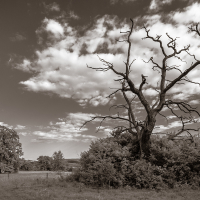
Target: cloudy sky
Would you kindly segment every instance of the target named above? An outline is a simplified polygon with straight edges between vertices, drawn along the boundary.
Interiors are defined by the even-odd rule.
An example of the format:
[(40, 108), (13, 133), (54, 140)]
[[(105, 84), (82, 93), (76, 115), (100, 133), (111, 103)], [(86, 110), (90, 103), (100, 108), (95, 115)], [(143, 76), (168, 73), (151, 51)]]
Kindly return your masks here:
[[(116, 114), (116, 109), (108, 110), (111, 105), (125, 102), (120, 95), (113, 95), (110, 99), (106, 98), (118, 85), (113, 79), (117, 78), (111, 71), (103, 72), (97, 72), (86, 67), (103, 67), (102, 63), (98, 60), (98, 56), (114, 64), (115, 68), (123, 72), (127, 53), (127, 43), (117, 42), (118, 39), (124, 39), (125, 35), (119, 32), (129, 30), (131, 17), (134, 21), (134, 29), (131, 39), (132, 44), (131, 59), (136, 59), (133, 65), (131, 76), (137, 86), (141, 81), (141, 74), (147, 76), (148, 87), (144, 88), (144, 94), (151, 104), (159, 93), (150, 88), (156, 86), (160, 76), (157, 72), (152, 70), (152, 63), (143, 63), (153, 57), (158, 64), (162, 59), (162, 54), (158, 45), (149, 40), (141, 40), (146, 36), (143, 27), (144, 23), (149, 29), (152, 36), (160, 35), (167, 52), (171, 53), (166, 45), (169, 40), (166, 33), (173, 37), (177, 37), (178, 49), (190, 44), (190, 53), (195, 54), (197, 59), (200, 59), (200, 38), (193, 33), (188, 32), (188, 27), (193, 23), (200, 22), (200, 0), (118, 0), (33, 0), (8, 0), (1, 3), (0, 10), (0, 23), (1, 27), (0, 36), (0, 65), (1, 69), (0, 78), (0, 124), (14, 129), (18, 132), (24, 153), (24, 159), (36, 159), (41, 155), (51, 156), (54, 151), (61, 150), (66, 158), (78, 158), (81, 152), (88, 149), (91, 141), (99, 138), (106, 137), (109, 133), (119, 122), (107, 121), (102, 125), (97, 133), (98, 121), (88, 124), (80, 130), (81, 125), (92, 116), (99, 115)], [(168, 92), (169, 98), (176, 100), (184, 100), (194, 106), (199, 106), (200, 88), (198, 84), (187, 83), (176, 86)], [(159, 115), (157, 118), (157, 128), (155, 132), (172, 130), (180, 128), (180, 122), (165, 108), (162, 114), (169, 116), (167, 121)], [(179, 56), (186, 62), (171, 58), (169, 65), (178, 65), (182, 72), (194, 62), (193, 58), (184, 53)], [(137, 100), (134, 105), (137, 118), (143, 120), (145, 112)], [(188, 76), (192, 81), (199, 81), (200, 66), (191, 72)], [(169, 73), (167, 77), (171, 80), (179, 75), (179, 71), (175, 70)], [(124, 117), (127, 113), (121, 108), (120, 113)]]

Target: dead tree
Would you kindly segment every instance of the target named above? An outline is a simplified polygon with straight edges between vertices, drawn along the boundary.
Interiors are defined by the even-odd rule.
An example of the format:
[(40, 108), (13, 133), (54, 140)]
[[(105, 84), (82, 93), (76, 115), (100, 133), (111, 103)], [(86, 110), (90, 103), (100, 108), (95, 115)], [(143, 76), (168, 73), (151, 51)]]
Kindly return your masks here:
[[(152, 63), (153, 67), (151, 68), (155, 71), (157, 71), (161, 74), (159, 84), (156, 90), (158, 92), (157, 101), (152, 105), (148, 102), (143, 93), (143, 89), (145, 84), (147, 84), (147, 77), (142, 74), (141, 77), (141, 82), (138, 88), (130, 78), (131, 67), (133, 66), (134, 59), (131, 63), (130, 59), (131, 47), (131, 43), (130, 38), (133, 31), (134, 24), (131, 18), (131, 25), (130, 30), (125, 32), (120, 32), (128, 35), (127, 39), (119, 42), (127, 42), (128, 44), (127, 59), (125, 63), (125, 68), (124, 72), (117, 71), (113, 64), (99, 57), (99, 59), (103, 64), (104, 66), (100, 68), (91, 67), (87, 66), (89, 68), (93, 69), (97, 71), (101, 71), (105, 72), (111, 70), (120, 77), (116, 81), (120, 83), (121, 87), (114, 91), (109, 97), (119, 92), (122, 94), (126, 103), (119, 105), (115, 105), (116, 108), (125, 108), (127, 111), (127, 117), (123, 117), (119, 115), (115, 116), (111, 115), (103, 116), (98, 116), (92, 117), (90, 121), (85, 122), (83, 126), (87, 123), (97, 119), (101, 120), (100, 126), (105, 119), (122, 120), (129, 126), (121, 126), (121, 132), (127, 131), (133, 135), (133, 139), (132, 144), (138, 144), (140, 148), (140, 158), (144, 156), (147, 157), (150, 155), (150, 138), (155, 127), (156, 123), (156, 117), (159, 113), (163, 116), (160, 112), (161, 112), (164, 106), (168, 107), (172, 114), (182, 122), (182, 128), (175, 134), (169, 135), (169, 139), (172, 139), (177, 136), (184, 132), (190, 134), (190, 131), (197, 131), (199, 129), (187, 128), (187, 124), (196, 122), (195, 118), (193, 114), (200, 116), (199, 112), (194, 108), (186, 102), (182, 101), (176, 101), (170, 100), (166, 98), (167, 92), (176, 84), (184, 84), (184, 82), (188, 82), (196, 84), (200, 84), (192, 81), (188, 79), (187, 74), (199, 65), (200, 61), (193, 55), (189, 53), (190, 45), (186, 46), (178, 51), (177, 46), (176, 38), (171, 37), (167, 32), (166, 34), (170, 41), (167, 44), (167, 48), (171, 48), (172, 53), (168, 55), (161, 39), (161, 34), (154, 37), (150, 35), (150, 31), (147, 27), (143, 27), (146, 33), (146, 37), (142, 39), (149, 39), (158, 44), (163, 55), (162, 63), (160, 64), (154, 61), (152, 56), (147, 63)], [(169, 66), (167, 62), (170, 58), (175, 57), (183, 61), (179, 56), (182, 52), (186, 53), (194, 59), (194, 63), (193, 63), (183, 72), (179, 69), (177, 65)], [(136, 116), (133, 109), (133, 100), (127, 97), (127, 92), (132, 92), (138, 99), (140, 101), (146, 112), (146, 116), (144, 120), (140, 121), (136, 120)], [(166, 77), (167, 73), (172, 70), (177, 70), (181, 73), (178, 77), (173, 80), (167, 80)], [(200, 36), (200, 33), (198, 28), (198, 24), (190, 27), (189, 30), (195, 33)], [(173, 106), (176, 106), (182, 114), (177, 114), (173, 108)], [(184, 114), (188, 114), (185, 117)]]

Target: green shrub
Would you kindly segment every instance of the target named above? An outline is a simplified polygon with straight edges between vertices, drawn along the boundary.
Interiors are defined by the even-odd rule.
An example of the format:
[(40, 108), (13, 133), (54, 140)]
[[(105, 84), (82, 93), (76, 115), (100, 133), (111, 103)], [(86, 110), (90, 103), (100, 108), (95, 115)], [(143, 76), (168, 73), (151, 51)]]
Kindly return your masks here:
[(195, 143), (191, 143), (191, 141), (186, 140), (170, 141), (166, 138), (152, 137), (151, 148), (151, 155), (148, 160), (142, 159), (138, 159), (137, 151), (133, 150), (130, 137), (128, 133), (124, 134), (97, 140), (92, 142), (88, 151), (82, 152), (80, 160), (80, 167), (72, 174), (71, 179), (82, 183), (86, 185), (107, 186), (112, 186), (116, 187), (123, 186), (133, 186), (139, 188), (148, 188), (152, 189), (165, 188), (172, 188), (184, 185), (190, 186), (194, 188), (200, 186), (200, 154), (199, 139), (195, 138)]
[(164, 181), (169, 184), (170, 187), (174, 187), (172, 186), (177, 182), (183, 184), (193, 184), (193, 181), (194, 177), (198, 177), (200, 174), (200, 146), (198, 146), (199, 139), (195, 142), (193, 142), (186, 140), (170, 141), (165, 138), (153, 137), (152, 140), (151, 152), (151, 156), (149, 160), (149, 162), (157, 166), (159, 166), (163, 168), (165, 173), (162, 174), (163, 178)]
[(89, 151), (84, 151), (81, 155), (80, 163), (81, 167), (76, 173), (79, 177), (79, 181), (80, 181), (88, 185), (96, 185), (103, 186), (107, 185), (116, 186), (120, 186), (122, 185), (124, 180), (124, 176), (121, 170), (122, 160), (126, 158), (130, 157), (130, 153), (127, 147), (123, 147), (116, 142), (111, 139), (113, 138), (108, 138), (104, 139), (100, 139), (96, 141), (91, 143)]
[(164, 187), (165, 185), (163, 181), (162, 176), (163, 171), (161, 167), (153, 165), (149, 162), (143, 159), (139, 160), (136, 160), (131, 162), (127, 165), (123, 166), (126, 179), (125, 185), (136, 186), (134, 187), (141, 188), (148, 188), (152, 189), (155, 188)]

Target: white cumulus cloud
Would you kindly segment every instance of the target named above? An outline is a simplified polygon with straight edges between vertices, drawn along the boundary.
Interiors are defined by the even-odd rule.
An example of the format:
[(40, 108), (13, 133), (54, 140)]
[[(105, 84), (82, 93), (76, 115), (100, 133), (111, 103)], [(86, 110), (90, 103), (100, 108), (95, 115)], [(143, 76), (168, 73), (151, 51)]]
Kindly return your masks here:
[[(102, 68), (104, 63), (100, 62), (96, 54), (101, 58), (113, 64), (116, 70), (123, 72), (125, 66), (123, 62), (126, 60), (127, 48), (127, 44), (121, 42), (117, 43), (115, 39), (124, 38), (119, 29), (125, 31), (129, 29), (129, 25), (116, 17), (105, 15), (97, 20), (95, 24), (90, 28), (86, 30), (80, 36), (79, 30), (72, 27), (66, 22), (60, 22), (53, 19), (47, 19), (43, 20), (42, 24), (36, 33), (43, 48), (35, 52), (35, 59), (31, 59), (25, 58), (22, 63), (17, 65), (16, 68), (30, 73), (34, 72), (32, 76), (27, 80), (19, 82), (28, 90), (38, 92), (51, 92), (65, 98), (73, 98), (83, 107), (89, 104), (93, 106), (106, 105), (110, 101), (104, 97), (114, 91), (109, 88), (119, 88), (118, 83), (112, 80), (119, 78), (111, 71), (97, 71), (87, 68), (86, 63), (89, 67)], [(132, 43), (131, 56), (131, 60), (136, 59), (132, 66), (132, 70), (130, 77), (134, 82), (136, 87), (140, 86), (142, 74), (147, 77), (148, 87), (144, 86), (144, 92), (146, 96), (154, 96), (158, 95), (156, 91), (148, 88), (152, 86), (155, 87), (159, 86), (160, 74), (156, 71), (152, 70), (153, 64), (150, 62), (144, 64), (143, 60), (148, 61), (151, 57), (161, 66), (163, 57), (159, 44), (154, 42), (149, 39), (140, 40), (147, 35), (143, 29), (135, 28), (131, 38)], [(157, 34), (162, 35), (161, 39), (167, 54), (172, 53), (172, 49), (167, 47), (169, 40), (166, 34), (167, 32), (172, 38), (179, 37), (177, 40), (178, 46), (178, 50), (189, 44), (191, 45), (190, 52), (200, 58), (200, 50), (198, 47), (200, 44), (200, 39), (196, 37), (192, 33), (188, 33), (188, 27), (182, 22), (174, 24), (169, 21), (175, 16), (174, 20), (178, 19), (179, 11), (166, 15), (169, 19), (167, 23), (162, 23), (160, 15), (145, 16), (141, 19), (145, 20), (147, 25), (150, 30), (149, 34), (155, 38)], [(175, 98), (187, 97), (187, 99), (200, 92), (198, 85), (186, 82), (186, 85), (175, 85), (169, 92), (170, 95), (176, 95)], [(178, 66), (183, 71), (192, 65), (191, 64), (195, 60), (185, 53), (181, 53), (180, 57), (188, 62), (182, 62), (175, 58), (168, 61), (168, 66)], [(177, 70), (172, 70), (167, 72), (167, 79), (170, 81), (178, 77), (181, 73)], [(197, 67), (187, 76), (194, 81), (198, 81), (200, 69)], [(188, 22), (192, 20), (193, 16), (186, 13), (192, 13), (194, 6), (189, 6), (184, 10), (188, 17)], [(47, 35), (47, 41), (41, 36), (44, 31)], [(162, 1), (166, 4), (172, 1)], [(200, 4), (194, 4), (198, 7)]]
[[(50, 122), (48, 127), (44, 127), (40, 130), (32, 132), (32, 135), (38, 137), (31, 141), (34, 142), (55, 142), (74, 141), (87, 142), (95, 139), (98, 137), (91, 135), (87, 134), (87, 132), (88, 128), (86, 126), (82, 127), (85, 122), (90, 120), (90, 119), (96, 115), (88, 113), (83, 113), (77, 112), (79, 113), (68, 113), (66, 118), (59, 118), (57, 122)], [(97, 121), (99, 120), (94, 120)]]

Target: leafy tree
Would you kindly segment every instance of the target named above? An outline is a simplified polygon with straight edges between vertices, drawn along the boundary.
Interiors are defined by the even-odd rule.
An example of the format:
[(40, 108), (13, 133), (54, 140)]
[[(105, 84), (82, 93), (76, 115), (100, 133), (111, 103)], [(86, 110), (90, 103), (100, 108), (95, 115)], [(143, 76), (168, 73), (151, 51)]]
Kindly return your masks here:
[[(173, 38), (167, 32), (166, 34), (169, 40), (166, 47), (161, 39), (161, 34), (154, 37), (151, 35), (150, 30), (145, 25), (143, 28), (146, 34), (145, 40), (150, 40), (158, 45), (162, 54), (162, 62), (158, 64), (152, 56), (148, 61), (143, 61), (146, 63), (151, 63), (155, 73), (159, 72), (161, 75), (157, 87), (152, 87), (158, 94), (154, 101), (156, 102), (149, 102), (144, 93), (144, 89), (147, 82), (147, 77), (141, 73), (141, 83), (137, 86), (133, 79), (131, 77), (131, 70), (135, 60), (130, 61), (131, 53), (131, 36), (134, 26), (133, 20), (131, 18), (131, 26), (130, 30), (122, 33), (128, 34), (128, 38), (118, 42), (127, 42), (128, 46), (127, 57), (124, 68), (124, 71), (118, 71), (116, 67), (111, 63), (99, 57), (104, 66), (99, 68), (91, 67), (87, 66), (89, 68), (104, 72), (110, 70), (120, 78), (114, 80), (117, 81), (121, 87), (108, 96), (109, 97), (117, 93), (121, 93), (125, 103), (123, 104), (114, 105), (115, 108), (122, 108), (126, 109), (127, 116), (126, 117), (118, 115), (94, 116), (90, 121), (85, 122), (83, 126), (88, 122), (98, 119), (102, 122), (107, 119), (119, 120), (124, 122), (125, 124), (114, 128), (116, 129), (120, 129), (120, 133), (127, 132), (131, 134), (132, 146), (139, 151), (140, 158), (150, 156), (150, 141), (152, 133), (156, 125), (156, 118), (159, 114), (164, 117), (160, 112), (162, 111), (164, 107), (167, 107), (176, 118), (179, 119), (182, 125), (181, 129), (176, 133), (169, 135), (169, 139), (173, 139), (177, 136), (183, 133), (190, 134), (190, 131), (198, 131), (198, 129), (193, 128), (189, 128), (185, 125), (196, 122), (194, 113), (199, 117), (200, 115), (198, 111), (188, 103), (183, 101), (175, 101), (169, 96), (167, 96), (169, 90), (173, 88), (177, 84), (183, 84), (186, 82), (200, 84), (188, 79), (187, 75), (195, 68), (200, 65), (200, 61), (193, 55), (189, 52), (190, 48), (190, 44), (179, 50), (177, 48), (177, 38)], [(181, 62), (185, 62), (181, 57), (182, 53), (186, 54), (194, 60), (192, 64), (183, 72), (176, 63), (171, 64), (172, 59), (177, 59)], [(145, 110), (146, 115), (143, 120), (138, 120), (133, 105), (135, 100), (139, 101)], [(176, 70), (180, 72), (179, 76), (173, 80), (168, 80), (167, 75)], [(197, 23), (195, 26), (192, 26), (188, 29), (193, 32), (198, 36), (200, 35)], [(133, 94), (134, 98), (130, 98), (129, 94)], [(176, 107), (176, 112), (173, 108)], [(138, 145), (138, 148), (134, 147)]]
[(47, 156), (40, 156), (37, 158), (40, 170), (46, 170), (51, 171), (53, 167), (52, 164), (53, 159), (51, 157)]
[(64, 158), (63, 154), (60, 150), (57, 152), (55, 151), (52, 156), (52, 164), (53, 170), (57, 171), (58, 170), (65, 170), (65, 166), (66, 167), (64, 163)]
[(15, 131), (4, 126), (0, 126), (0, 163), (8, 164), (9, 165), (13, 165), (16, 171), (18, 170), (20, 164), (19, 163), (20, 156), (22, 156), (23, 155), (21, 143), (19, 141), (19, 137), (16, 131)]
[(23, 158), (21, 158), (19, 164), (20, 162), (20, 170), (25, 171), (32, 171), (41, 170), (37, 168), (36, 169), (36, 165), (35, 161), (27, 160), (26, 160)]

